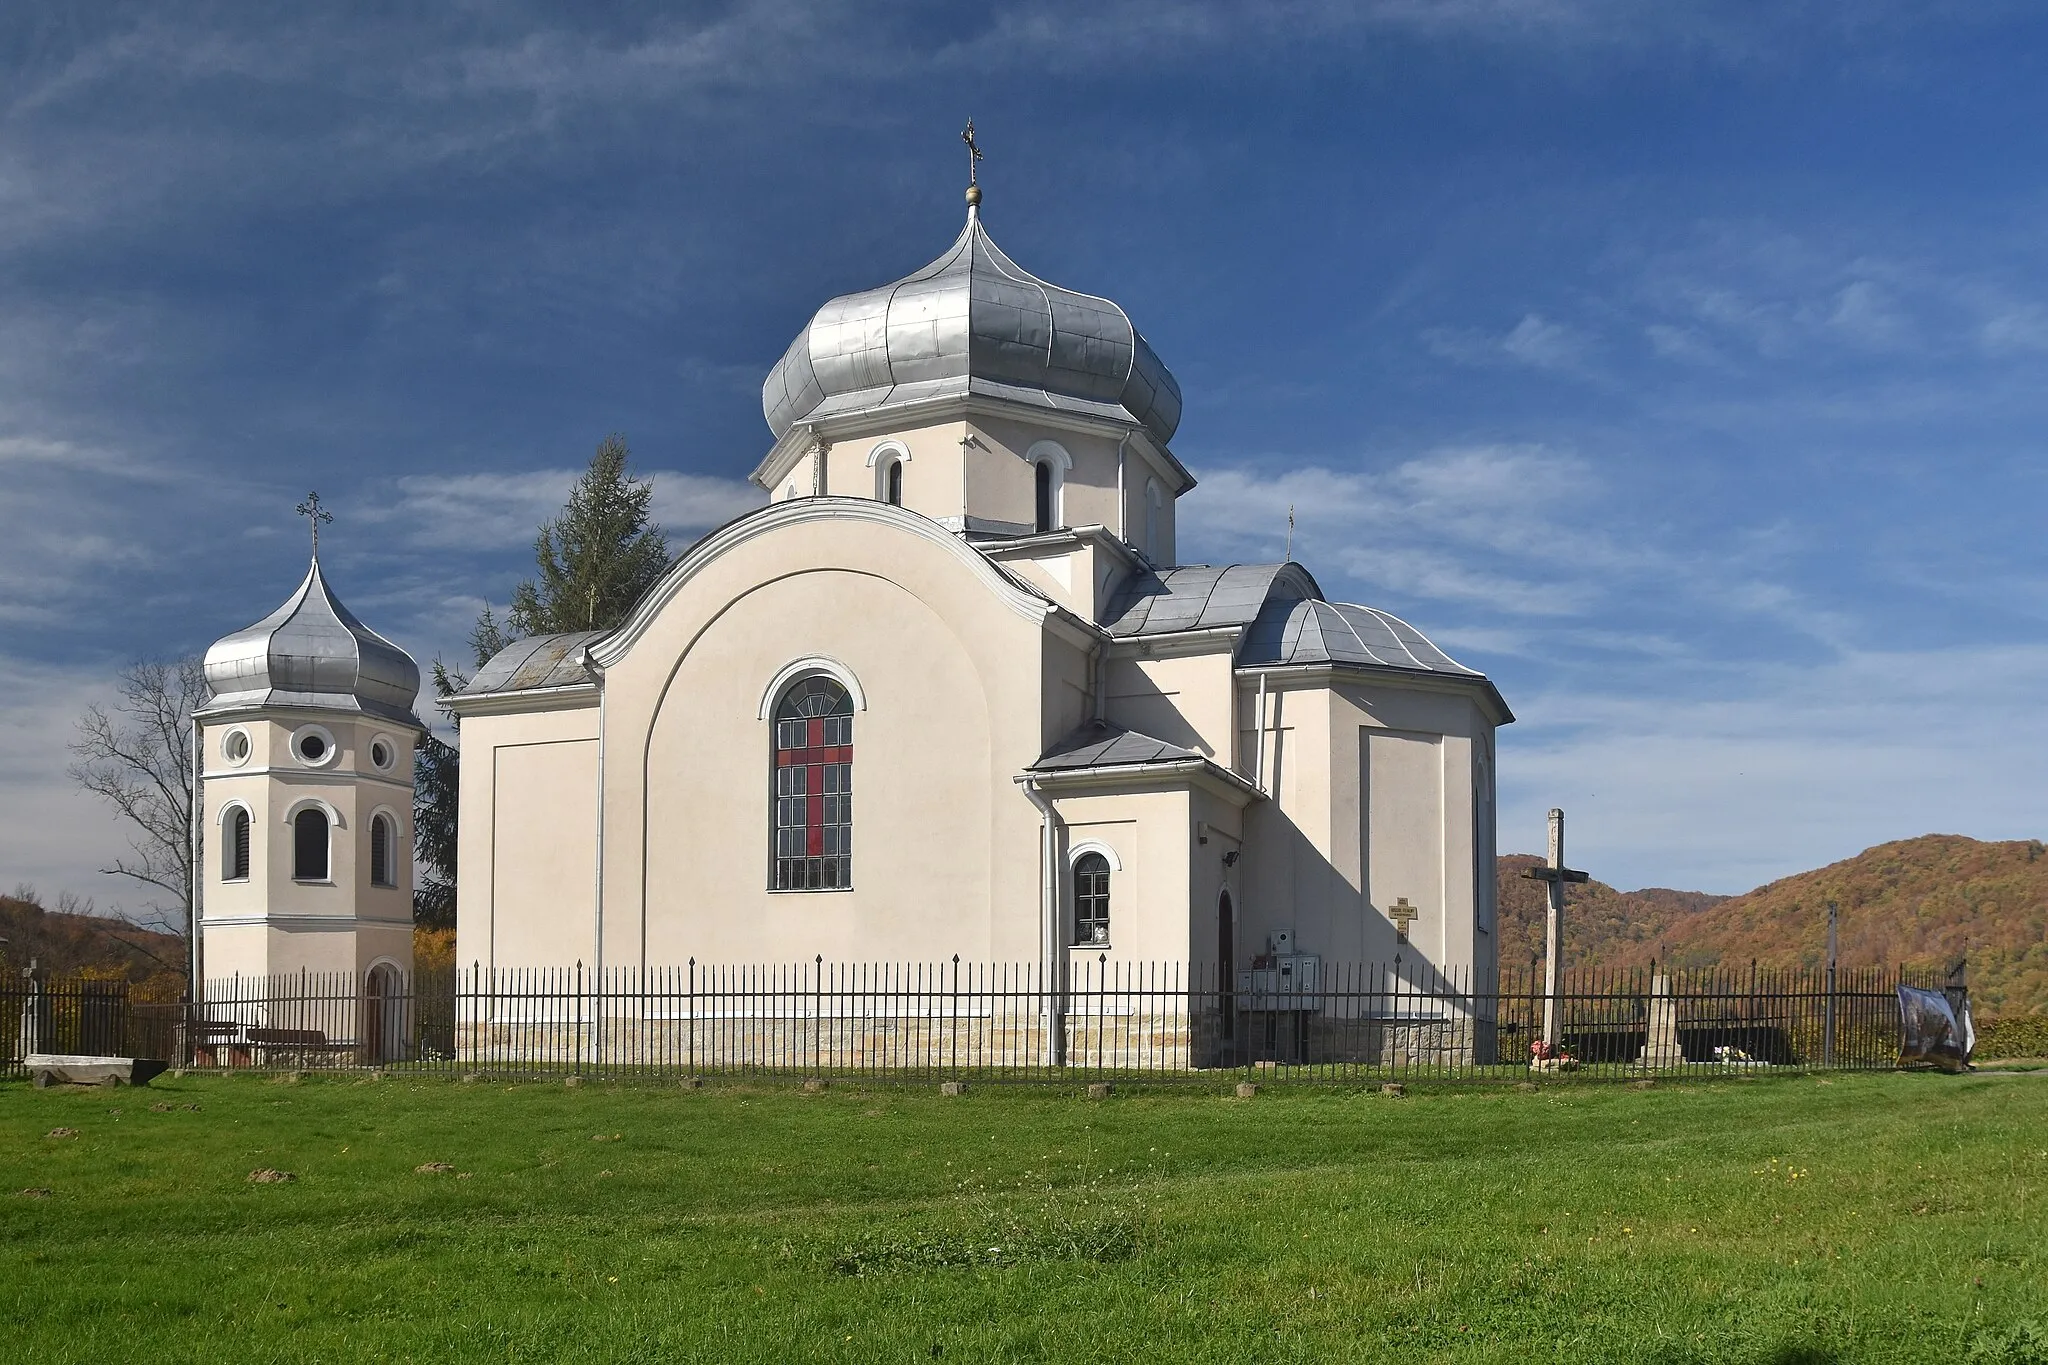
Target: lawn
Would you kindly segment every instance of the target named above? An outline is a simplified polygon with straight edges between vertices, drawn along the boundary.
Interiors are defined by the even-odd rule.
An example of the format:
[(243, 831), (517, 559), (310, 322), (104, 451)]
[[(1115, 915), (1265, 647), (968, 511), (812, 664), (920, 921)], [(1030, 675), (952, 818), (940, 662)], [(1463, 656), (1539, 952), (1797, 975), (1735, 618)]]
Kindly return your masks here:
[[(147, 1090), (42, 1092), (0, 1083), (0, 1355), (15, 1361), (752, 1361), (1895, 1360), (2048, 1361), (2048, 1077), (1867, 1075), (1427, 1091), (1268, 1088), (1249, 1101), (1191, 1083), (1090, 1101), (1071, 1089), (980, 1086), (959, 1099), (920, 1089), (521, 1084), (333, 1077), (289, 1085), (254, 1076), (166, 1078)], [(265, 1168), (293, 1173), (290, 1183), (250, 1183)]]

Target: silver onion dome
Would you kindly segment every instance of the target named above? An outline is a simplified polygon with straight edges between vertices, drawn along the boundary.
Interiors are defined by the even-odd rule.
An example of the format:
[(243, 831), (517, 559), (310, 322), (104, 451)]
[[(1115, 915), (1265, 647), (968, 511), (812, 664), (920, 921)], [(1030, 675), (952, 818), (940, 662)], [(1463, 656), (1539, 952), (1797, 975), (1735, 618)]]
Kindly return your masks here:
[(1183, 408), (1178, 384), (1118, 304), (1042, 281), (1017, 266), (991, 241), (971, 206), (966, 226), (948, 251), (926, 267), (892, 284), (828, 300), (794, 341), (763, 384), (763, 413), (778, 440), (798, 423), (970, 393), (1137, 422), (1164, 444), (1176, 430)]
[(316, 558), (298, 590), (279, 608), (255, 624), (220, 639), (207, 650), (202, 667), (212, 696), (201, 715), (271, 706), (332, 710), (368, 714), (419, 727), (412, 709), (420, 686), (420, 669), (406, 652), (363, 624), (331, 593)]

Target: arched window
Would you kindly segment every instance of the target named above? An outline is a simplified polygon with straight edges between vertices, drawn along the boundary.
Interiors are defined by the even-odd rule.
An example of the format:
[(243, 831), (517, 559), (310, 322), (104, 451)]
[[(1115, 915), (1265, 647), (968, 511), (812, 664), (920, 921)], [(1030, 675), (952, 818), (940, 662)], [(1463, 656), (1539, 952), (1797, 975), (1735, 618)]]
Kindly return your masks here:
[(853, 755), (853, 702), (846, 688), (833, 678), (815, 675), (798, 680), (784, 695), (775, 711), (773, 786), (774, 838), (773, 890), (841, 889), (851, 886), (851, 778)]
[(224, 831), (222, 876), (225, 881), (247, 880), (250, 873), (251, 818), (247, 809), (237, 806), (228, 813)]
[(370, 879), (373, 886), (390, 887), (395, 885), (393, 849), (393, 823), (389, 815), (379, 814), (372, 817), (370, 829)]
[(1103, 854), (1090, 852), (1077, 859), (1074, 865), (1075, 944), (1107, 944), (1109, 940), (1110, 896), (1110, 866)]
[(1035, 516), (1035, 531), (1045, 533), (1056, 529), (1056, 519), (1054, 471), (1051, 461), (1043, 459), (1034, 462)]
[(900, 459), (892, 457), (886, 461), (881, 473), (882, 500), (892, 505), (901, 506), (903, 499), (903, 466)]
[(329, 874), (329, 823), (324, 811), (310, 807), (299, 812), (293, 819), (294, 839), (294, 879), (302, 881), (327, 881)]
[(1147, 557), (1156, 565), (1163, 563), (1163, 539), (1164, 523), (1162, 494), (1156, 481), (1148, 481), (1146, 490), (1144, 530), (1145, 541), (1144, 550)]

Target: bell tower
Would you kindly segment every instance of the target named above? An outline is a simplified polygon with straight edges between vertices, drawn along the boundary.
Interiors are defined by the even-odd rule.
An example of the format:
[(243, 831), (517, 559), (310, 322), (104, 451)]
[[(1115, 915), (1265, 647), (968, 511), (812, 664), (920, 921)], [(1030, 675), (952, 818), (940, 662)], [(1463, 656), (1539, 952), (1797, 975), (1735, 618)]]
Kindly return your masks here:
[(415, 745), (425, 728), (412, 711), (421, 677), (412, 657), (356, 619), (327, 586), (317, 554), (318, 523), (327, 516), (311, 496), (300, 511), (314, 520), (314, 556), (303, 582), (284, 604), (260, 621), (217, 641), (205, 654), (204, 671), (212, 696), (194, 716), (201, 767), (199, 969), (202, 980), (290, 973), (345, 973), (362, 983), (378, 967), (408, 975), (412, 969), (412, 802)]

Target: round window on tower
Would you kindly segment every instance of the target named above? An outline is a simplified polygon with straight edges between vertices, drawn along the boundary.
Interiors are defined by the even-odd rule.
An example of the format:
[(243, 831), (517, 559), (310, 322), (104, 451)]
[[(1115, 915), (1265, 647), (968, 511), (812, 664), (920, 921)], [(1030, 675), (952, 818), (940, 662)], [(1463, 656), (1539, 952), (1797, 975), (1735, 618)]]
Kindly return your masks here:
[(371, 764), (379, 771), (389, 772), (395, 764), (396, 751), (392, 740), (384, 736), (379, 736), (372, 740), (369, 750)]
[(292, 740), (292, 751), (295, 757), (302, 765), (310, 767), (325, 767), (332, 763), (337, 751), (333, 735), (324, 727), (317, 725), (308, 725), (302, 727), (294, 733)]
[(221, 743), (221, 753), (226, 762), (234, 766), (240, 766), (247, 762), (252, 752), (252, 745), (248, 732), (238, 728), (228, 731), (223, 737)]

